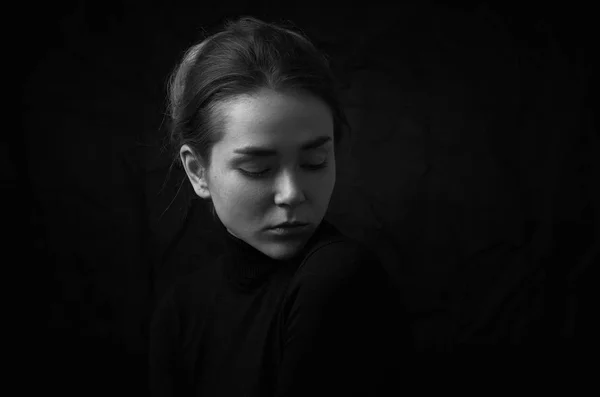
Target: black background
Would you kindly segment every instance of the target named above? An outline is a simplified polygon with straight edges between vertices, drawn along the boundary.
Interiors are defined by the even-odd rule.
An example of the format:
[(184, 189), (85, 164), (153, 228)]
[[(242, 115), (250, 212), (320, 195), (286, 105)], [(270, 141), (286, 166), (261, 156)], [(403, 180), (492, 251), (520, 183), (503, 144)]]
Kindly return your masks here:
[[(439, 377), (476, 380), (475, 371), (502, 379), (498, 386), (514, 385), (538, 372), (545, 385), (577, 375), (584, 380), (591, 344), (596, 335), (592, 267), (598, 262), (599, 142), (591, 105), (596, 28), (591, 7), (582, 3), (473, 1), (333, 4), (309, 0), (295, 4), (273, 1), (103, 2), (17, 3), (4, 17), (15, 25), (6, 34), (9, 65), (16, 65), (17, 74), (5, 74), (7, 85), (16, 79), (22, 87), (20, 98), (20, 129), (6, 128), (2, 145), (2, 181), (8, 242), (5, 267), (22, 271), (24, 276), (6, 278), (16, 315), (15, 332), (27, 340), (17, 356), (25, 375), (24, 386), (77, 395), (146, 395), (146, 326), (155, 301), (168, 283), (219, 253), (220, 242), (213, 238), (209, 214), (201, 203), (194, 204), (188, 223), (183, 223), (189, 189), (178, 185), (185, 175), (177, 169), (168, 177), (169, 158), (161, 151), (167, 77), (184, 50), (225, 19), (248, 14), (268, 21), (291, 20), (331, 57), (333, 66), (344, 85), (345, 102), (353, 116), (353, 156), (347, 158), (332, 203), (330, 221), (378, 251), (405, 298), (415, 336), (416, 359), (397, 358), (400, 365), (420, 367), (427, 384), (443, 385)], [(400, 369), (397, 393), (406, 392)]]

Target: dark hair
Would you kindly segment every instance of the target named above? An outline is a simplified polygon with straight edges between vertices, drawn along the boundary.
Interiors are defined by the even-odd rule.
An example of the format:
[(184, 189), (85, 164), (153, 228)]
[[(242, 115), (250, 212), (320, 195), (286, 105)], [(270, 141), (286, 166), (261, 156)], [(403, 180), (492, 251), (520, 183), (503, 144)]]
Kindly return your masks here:
[(188, 144), (195, 155), (203, 160), (205, 168), (210, 166), (212, 146), (222, 138), (221, 115), (216, 111), (217, 105), (240, 95), (252, 94), (265, 87), (277, 91), (305, 91), (323, 100), (331, 110), (334, 121), (334, 144), (337, 149), (344, 133), (351, 131), (339, 99), (337, 83), (326, 56), (316, 49), (307, 37), (295, 30), (282, 24), (266, 23), (256, 18), (246, 16), (233, 21), (227, 19), (223, 29), (189, 48), (173, 72), (169, 81), (169, 113), (170, 119), (169, 138), (174, 164), (182, 166), (179, 151), (182, 145)]

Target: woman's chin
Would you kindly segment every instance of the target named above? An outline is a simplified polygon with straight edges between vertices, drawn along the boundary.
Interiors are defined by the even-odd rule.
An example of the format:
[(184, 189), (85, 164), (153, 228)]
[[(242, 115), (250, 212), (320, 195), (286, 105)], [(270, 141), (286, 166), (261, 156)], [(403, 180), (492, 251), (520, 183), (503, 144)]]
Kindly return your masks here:
[(303, 247), (305, 242), (280, 242), (274, 243), (275, 242), (265, 245), (261, 251), (266, 255), (273, 259), (278, 260), (287, 260), (291, 259), (299, 253)]

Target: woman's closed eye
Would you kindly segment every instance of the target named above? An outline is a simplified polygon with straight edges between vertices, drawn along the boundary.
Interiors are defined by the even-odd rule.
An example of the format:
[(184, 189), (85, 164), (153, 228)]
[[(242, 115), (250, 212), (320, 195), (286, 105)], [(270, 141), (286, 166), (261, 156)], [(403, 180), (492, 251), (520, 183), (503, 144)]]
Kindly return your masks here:
[[(240, 168), (239, 167), (239, 171), (240, 171), (244, 174), (253, 177), (260, 177), (266, 175), (270, 170), (269, 168), (259, 171), (255, 171), (247, 170)], [(317, 171), (322, 169), (326, 167), (328, 163), (327, 159), (321, 163), (317, 164), (307, 164), (302, 167), (310, 171)]]

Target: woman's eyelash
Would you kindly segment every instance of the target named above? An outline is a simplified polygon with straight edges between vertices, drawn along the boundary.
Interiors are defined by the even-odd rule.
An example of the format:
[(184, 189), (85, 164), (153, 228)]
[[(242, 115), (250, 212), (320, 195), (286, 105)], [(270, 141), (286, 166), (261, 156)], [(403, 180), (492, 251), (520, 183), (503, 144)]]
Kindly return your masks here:
[[(241, 169), (239, 169), (241, 172), (249, 176), (254, 177), (259, 177), (264, 176), (268, 171), (269, 173), (269, 168), (263, 171), (257, 172), (252, 172)], [(325, 161), (321, 163), (314, 165), (307, 165), (303, 167), (313, 171), (321, 169), (327, 166), (328, 162), (329, 161)]]

